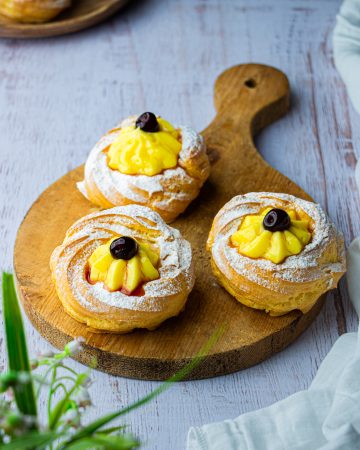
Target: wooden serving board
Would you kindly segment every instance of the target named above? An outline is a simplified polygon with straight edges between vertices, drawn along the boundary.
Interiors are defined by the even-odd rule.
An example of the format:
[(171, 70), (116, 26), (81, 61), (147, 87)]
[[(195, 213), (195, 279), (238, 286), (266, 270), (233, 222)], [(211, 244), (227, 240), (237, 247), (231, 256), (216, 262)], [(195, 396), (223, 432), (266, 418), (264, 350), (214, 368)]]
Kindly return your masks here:
[(15, 247), (14, 261), (19, 291), (26, 313), (39, 332), (56, 347), (62, 348), (66, 342), (78, 336), (86, 337), (85, 351), (76, 357), (86, 365), (96, 356), (99, 369), (112, 374), (141, 379), (165, 380), (190, 361), (218, 327), (225, 326), (225, 332), (206, 358), (191, 374), (189, 378), (197, 379), (230, 373), (256, 364), (287, 346), (307, 328), (319, 312), (323, 303), (320, 299), (310, 312), (304, 315), (296, 311), (281, 317), (271, 317), (264, 313), (241, 305), (217, 284), (210, 268), (209, 257), (205, 250), (206, 239), (214, 216), (221, 207), (235, 195), (252, 191), (268, 191), (289, 193), (310, 200), (308, 195), (286, 177), (269, 166), (258, 153), (253, 142), (253, 135), (267, 125), (284, 115), (289, 107), (289, 82), (282, 72), (267, 66), (249, 64), (234, 67), (224, 72), (216, 81), (215, 92), (216, 118), (203, 132), (212, 162), (212, 173), (200, 195), (174, 224), (192, 244), (196, 266), (196, 284), (189, 298), (185, 311), (176, 318), (170, 319), (153, 332), (141, 330), (125, 335), (91, 333), (85, 326), (75, 321), (65, 313), (54, 289), (49, 268), (49, 258), (54, 248), (61, 243), (68, 228), (74, 221), (96, 209), (77, 191), (75, 183), (83, 178), (83, 166), (75, 169), (50, 186), (32, 206), (19, 229)]
[(36, 38), (63, 35), (82, 30), (97, 24), (106, 19), (115, 13), (130, 0), (73, 0), (73, 5), (58, 16), (53, 20), (49, 22), (40, 24), (28, 24), (16, 22), (4, 16), (0, 15), (0, 37), (21, 38)]

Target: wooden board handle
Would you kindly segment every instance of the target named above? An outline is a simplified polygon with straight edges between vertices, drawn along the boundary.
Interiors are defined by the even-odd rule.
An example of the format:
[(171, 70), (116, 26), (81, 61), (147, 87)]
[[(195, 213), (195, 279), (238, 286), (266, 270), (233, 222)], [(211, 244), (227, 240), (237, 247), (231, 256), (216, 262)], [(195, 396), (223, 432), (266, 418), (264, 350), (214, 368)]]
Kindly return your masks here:
[(284, 73), (274, 68), (268, 66), (256, 64), (248, 64), (235, 66), (223, 72), (218, 78), (215, 84), (215, 105), (218, 115), (226, 116), (237, 130), (244, 124), (249, 123), (254, 125), (253, 131), (256, 132), (278, 119), (288, 111), (289, 107), (290, 89), (288, 80)]
[(246, 64), (235, 66), (223, 72), (218, 78), (215, 84), (214, 98), (217, 115), (211, 124), (203, 131), (212, 161), (216, 161), (222, 148), (228, 148), (229, 141), (233, 141), (231, 147), (234, 147), (234, 141), (238, 143), (235, 147), (257, 152), (253, 142), (253, 136), (263, 128), (286, 114), (289, 108), (290, 90), (288, 79), (284, 73), (272, 67), (258, 64)]

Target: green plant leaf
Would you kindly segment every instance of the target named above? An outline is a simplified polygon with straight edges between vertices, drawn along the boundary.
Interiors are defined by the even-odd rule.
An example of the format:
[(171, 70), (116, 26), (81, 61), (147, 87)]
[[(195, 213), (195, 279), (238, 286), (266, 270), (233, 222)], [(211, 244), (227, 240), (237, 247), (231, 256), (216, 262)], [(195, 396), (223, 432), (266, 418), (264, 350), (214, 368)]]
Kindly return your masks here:
[(82, 438), (82, 439), (75, 442), (64, 447), (67, 450), (86, 450), (93, 449), (116, 450), (129, 450), (140, 447), (140, 443), (131, 436), (125, 435), (110, 436), (106, 436), (101, 434), (95, 434), (94, 436)]
[(121, 425), (113, 427), (110, 428), (102, 429), (97, 432), (97, 435), (102, 434), (106, 435), (121, 431), (123, 432), (128, 426), (126, 425)]
[[(73, 435), (71, 439), (65, 444), (69, 445), (79, 440), (93, 435), (104, 426), (110, 422), (127, 413), (144, 405), (172, 386), (172, 384), (185, 378), (205, 357), (213, 346), (224, 332), (224, 328), (219, 328), (211, 337), (207, 343), (201, 348), (199, 352), (191, 362), (149, 394), (136, 402), (116, 412), (107, 415), (89, 424)], [(66, 445), (64, 447), (60, 447), (60, 450), (68, 448)]]
[[(25, 372), (31, 375), (25, 333), (17, 296), (15, 289), (13, 275), (7, 273), (3, 273), (2, 281), (3, 299), (3, 312), (5, 325), (5, 329), (7, 345), (8, 359), (10, 370), (17, 372)], [(35, 416), (37, 415), (37, 408), (32, 379), (31, 377), (29, 382), (14, 388), (15, 399), (19, 410), (24, 414)]]
[(58, 433), (50, 432), (46, 432), (42, 433), (38, 432), (31, 432), (17, 438), (14, 438), (10, 443), (4, 444), (0, 444), (0, 450), (27, 450), (32, 449), (41, 450), (56, 440), (60, 437)]

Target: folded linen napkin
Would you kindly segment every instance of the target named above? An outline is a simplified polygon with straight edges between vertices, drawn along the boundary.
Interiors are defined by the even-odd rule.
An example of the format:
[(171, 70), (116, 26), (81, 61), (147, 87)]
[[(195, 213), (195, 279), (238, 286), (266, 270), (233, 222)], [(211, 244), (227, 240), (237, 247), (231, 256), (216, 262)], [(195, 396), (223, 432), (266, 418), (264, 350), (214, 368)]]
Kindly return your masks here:
[[(235, 419), (189, 429), (187, 444), (187, 450), (351, 450), (360, 449), (360, 325), (358, 333), (347, 333), (340, 337), (320, 366), (317, 374), (308, 390), (301, 391), (269, 407), (242, 415)], [(347, 281), (350, 298), (358, 315), (360, 316), (360, 236), (349, 247), (347, 256), (348, 262)], [(360, 162), (354, 175), (360, 191)]]
[(335, 64), (343, 79), (347, 87), (348, 93), (357, 112), (360, 113), (360, 0), (345, 0), (342, 5), (339, 13), (337, 17), (337, 23), (334, 32), (333, 38), (334, 56)]

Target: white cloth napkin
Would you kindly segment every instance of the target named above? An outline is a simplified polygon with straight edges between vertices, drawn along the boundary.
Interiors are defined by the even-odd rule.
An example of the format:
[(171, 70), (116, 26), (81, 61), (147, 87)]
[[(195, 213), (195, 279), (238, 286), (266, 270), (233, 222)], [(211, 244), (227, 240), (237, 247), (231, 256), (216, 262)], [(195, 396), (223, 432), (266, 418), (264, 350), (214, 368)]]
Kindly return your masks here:
[[(353, 450), (360, 449), (360, 325), (358, 333), (347, 333), (340, 337), (320, 366), (317, 374), (308, 390), (299, 392), (269, 407), (242, 415), (235, 419), (189, 429), (187, 445), (187, 450)], [(358, 315), (360, 316), (360, 237), (353, 241), (348, 250), (347, 259), (348, 266), (347, 277), (349, 295)], [(360, 162), (355, 173), (357, 184), (360, 190)]]
[(337, 17), (337, 23), (334, 32), (333, 38), (334, 56), (335, 64), (343, 79), (348, 89), (348, 93), (357, 112), (360, 113), (360, 0), (345, 0), (342, 5), (339, 13)]

